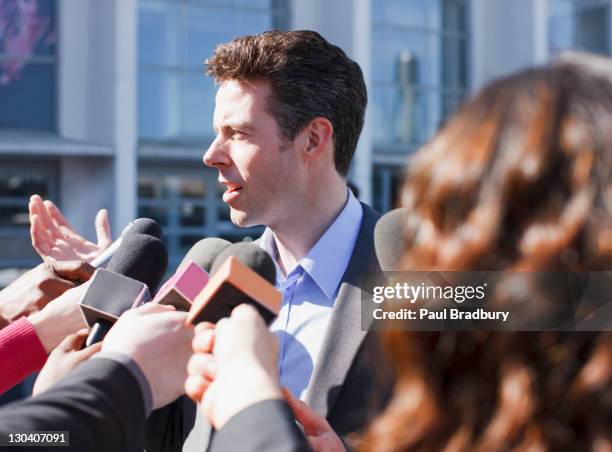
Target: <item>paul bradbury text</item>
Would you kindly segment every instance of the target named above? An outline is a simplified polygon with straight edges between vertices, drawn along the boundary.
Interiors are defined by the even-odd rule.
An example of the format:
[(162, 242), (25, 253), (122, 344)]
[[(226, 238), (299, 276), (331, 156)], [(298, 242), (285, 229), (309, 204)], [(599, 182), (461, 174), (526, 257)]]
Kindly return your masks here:
[(376, 320), (490, 320), (506, 322), (510, 315), (509, 311), (501, 311), (493, 312), (480, 308), (473, 310), (465, 310), (454, 308), (449, 308), (438, 310), (432, 310), (424, 308), (415, 309), (403, 308), (398, 310), (386, 311), (382, 308), (378, 308), (373, 310), (373, 318)]

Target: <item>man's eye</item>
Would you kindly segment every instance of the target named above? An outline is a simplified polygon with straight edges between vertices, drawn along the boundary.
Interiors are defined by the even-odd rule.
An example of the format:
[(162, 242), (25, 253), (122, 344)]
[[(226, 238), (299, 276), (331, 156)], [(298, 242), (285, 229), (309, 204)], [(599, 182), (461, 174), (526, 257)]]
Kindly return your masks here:
[(247, 135), (243, 132), (238, 130), (232, 129), (231, 134), (233, 138), (242, 138), (246, 136)]

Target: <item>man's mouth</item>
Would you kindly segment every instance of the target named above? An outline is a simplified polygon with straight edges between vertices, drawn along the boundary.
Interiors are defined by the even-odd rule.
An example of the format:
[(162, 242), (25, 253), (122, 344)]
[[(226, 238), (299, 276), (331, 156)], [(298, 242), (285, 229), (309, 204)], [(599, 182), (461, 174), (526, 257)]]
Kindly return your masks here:
[(226, 185), (226, 189), (222, 196), (223, 200), (225, 203), (229, 203), (235, 199), (239, 194), (241, 191), (243, 187), (241, 185), (230, 183), (224, 182), (224, 185)]

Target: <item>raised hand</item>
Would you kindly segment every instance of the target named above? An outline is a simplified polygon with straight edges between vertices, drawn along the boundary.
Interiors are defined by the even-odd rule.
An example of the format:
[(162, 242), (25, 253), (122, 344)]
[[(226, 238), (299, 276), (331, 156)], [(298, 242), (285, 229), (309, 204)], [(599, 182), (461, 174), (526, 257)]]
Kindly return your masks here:
[(107, 209), (102, 209), (96, 214), (95, 225), (97, 237), (97, 244), (90, 242), (77, 233), (68, 222), (54, 203), (49, 200), (43, 201), (39, 195), (34, 195), (30, 198), (29, 213), (31, 226), (30, 230), (33, 247), (44, 261), (84, 260), (89, 263), (112, 243), (112, 238)]

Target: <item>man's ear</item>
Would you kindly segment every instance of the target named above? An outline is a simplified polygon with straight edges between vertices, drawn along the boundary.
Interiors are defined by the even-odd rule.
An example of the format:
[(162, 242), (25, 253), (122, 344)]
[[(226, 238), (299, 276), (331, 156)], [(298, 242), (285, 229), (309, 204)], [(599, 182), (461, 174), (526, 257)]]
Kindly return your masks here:
[(331, 123), (327, 118), (321, 117), (316, 117), (303, 129), (305, 145), (303, 149), (306, 159), (318, 159), (332, 143), (333, 135), (333, 127)]

